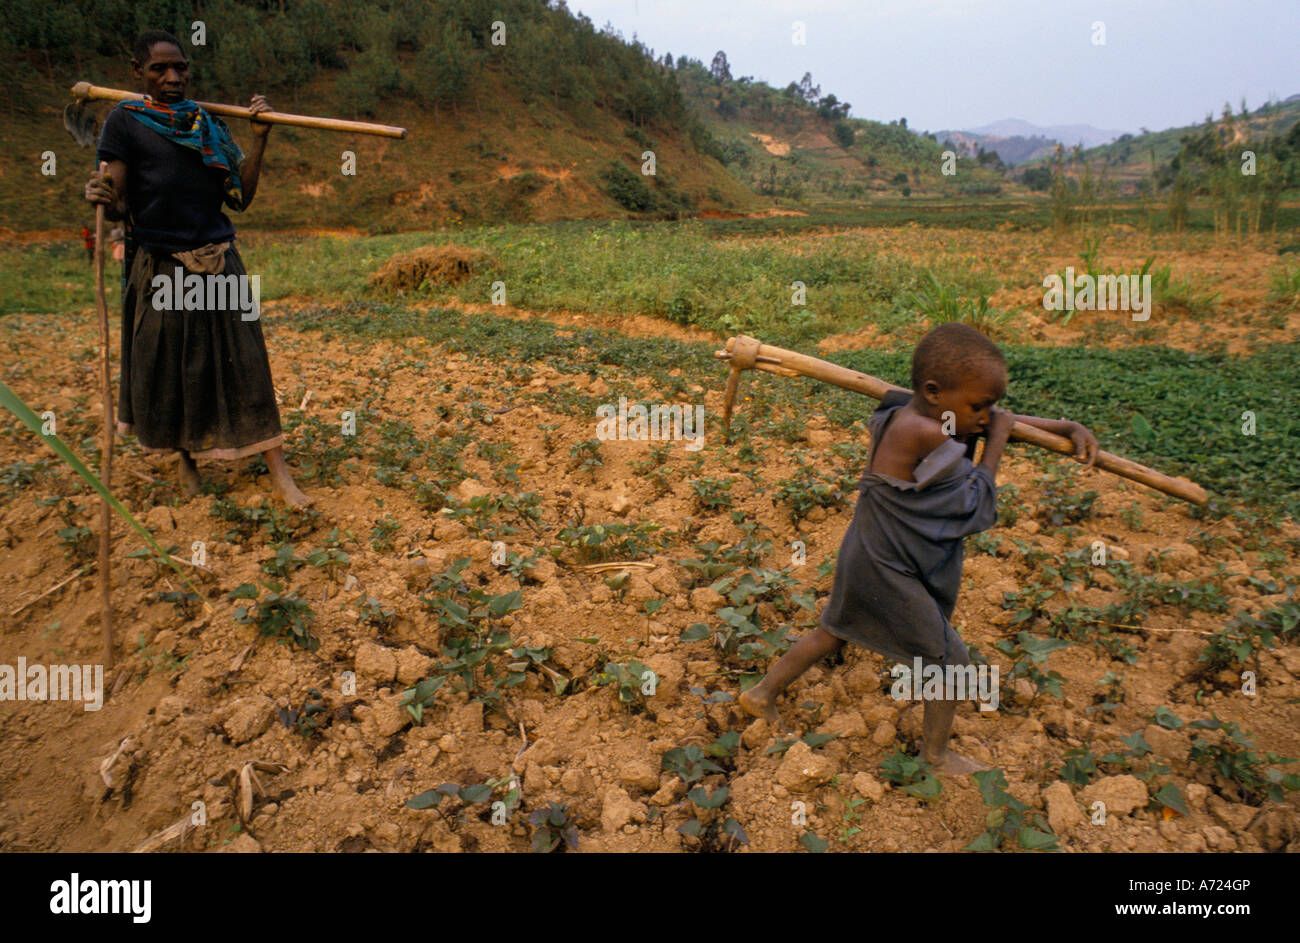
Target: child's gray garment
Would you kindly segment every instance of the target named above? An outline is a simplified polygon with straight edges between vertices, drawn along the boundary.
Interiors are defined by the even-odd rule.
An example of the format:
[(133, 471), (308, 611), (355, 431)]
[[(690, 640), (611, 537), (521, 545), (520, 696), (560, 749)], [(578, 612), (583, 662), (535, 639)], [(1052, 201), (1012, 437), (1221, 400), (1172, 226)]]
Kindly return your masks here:
[(997, 517), (995, 477), (984, 467), (973, 465), (974, 439), (966, 448), (950, 438), (925, 457), (914, 471), (915, 483), (870, 471), (875, 449), (897, 409), (909, 402), (912, 394), (894, 391), (886, 395), (868, 423), (872, 447), (854, 516), (840, 547), (831, 595), (821, 616), (821, 625), (832, 635), (909, 664), (919, 655), (925, 664), (969, 664), (969, 652), (949, 622), (961, 582), (964, 537), (992, 527)]

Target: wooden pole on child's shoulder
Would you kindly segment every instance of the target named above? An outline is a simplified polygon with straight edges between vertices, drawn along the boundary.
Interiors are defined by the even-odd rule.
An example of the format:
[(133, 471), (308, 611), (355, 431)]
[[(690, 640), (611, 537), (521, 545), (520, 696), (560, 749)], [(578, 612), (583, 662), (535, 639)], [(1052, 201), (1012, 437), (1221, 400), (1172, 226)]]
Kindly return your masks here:
[[(728, 362), (730, 369), (724, 406), (724, 423), (728, 432), (741, 370), (752, 368), (788, 377), (803, 376), (819, 380), (879, 399), (892, 390), (909, 391), (867, 374), (820, 359), (763, 343), (752, 337), (741, 335), (728, 339), (724, 350), (714, 352), (717, 358)], [(1105, 451), (1098, 451), (1094, 466), (1201, 506), (1208, 501), (1208, 494), (1201, 486), (1184, 478), (1169, 476), (1148, 467)], [(1012, 428), (1010, 438), (1030, 443), (1060, 454), (1074, 455), (1077, 448), (1071, 440), (1017, 421)]]

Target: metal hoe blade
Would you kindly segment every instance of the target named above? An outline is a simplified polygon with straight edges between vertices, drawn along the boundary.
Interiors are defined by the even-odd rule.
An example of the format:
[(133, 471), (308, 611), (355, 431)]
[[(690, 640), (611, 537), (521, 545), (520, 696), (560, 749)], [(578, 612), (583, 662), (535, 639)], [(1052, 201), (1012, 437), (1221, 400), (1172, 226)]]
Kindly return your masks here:
[(88, 109), (86, 100), (82, 99), (66, 105), (63, 114), (64, 127), (82, 148), (90, 147), (96, 141), (98, 120)]

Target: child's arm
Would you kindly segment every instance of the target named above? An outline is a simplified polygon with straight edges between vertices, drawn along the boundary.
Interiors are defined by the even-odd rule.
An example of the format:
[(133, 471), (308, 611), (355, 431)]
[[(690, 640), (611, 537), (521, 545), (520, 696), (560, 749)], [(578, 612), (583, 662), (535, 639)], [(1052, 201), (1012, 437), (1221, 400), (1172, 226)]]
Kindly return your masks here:
[(1063, 419), (1055, 420), (1023, 415), (1015, 415), (1013, 419), (1060, 436), (1070, 438), (1076, 448), (1075, 458), (1091, 467), (1095, 461), (1099, 448), (1098, 440), (1086, 427), (1077, 422)]
[(1008, 440), (1011, 428), (1018, 417), (1007, 411), (992, 407), (990, 420), (986, 435), (986, 441), (980, 464), (995, 476), (997, 468), (1005, 446)]

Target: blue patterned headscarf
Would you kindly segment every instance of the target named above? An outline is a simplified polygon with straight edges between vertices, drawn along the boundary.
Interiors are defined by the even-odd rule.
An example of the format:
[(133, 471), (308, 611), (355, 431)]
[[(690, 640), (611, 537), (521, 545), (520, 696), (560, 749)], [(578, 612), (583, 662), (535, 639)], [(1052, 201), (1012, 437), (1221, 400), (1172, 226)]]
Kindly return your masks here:
[(224, 122), (201, 108), (192, 100), (187, 99), (173, 104), (162, 103), (154, 100), (127, 100), (116, 105), (155, 132), (199, 153), (205, 165), (226, 171), (223, 187), (225, 193), (224, 202), (235, 211), (243, 209), (242, 189), (239, 168), (244, 156)]

